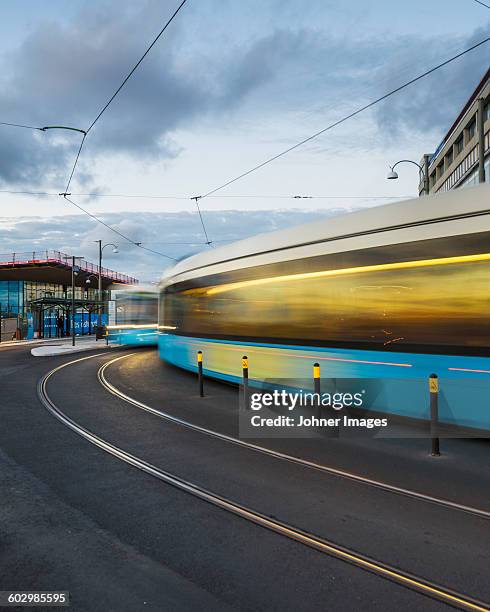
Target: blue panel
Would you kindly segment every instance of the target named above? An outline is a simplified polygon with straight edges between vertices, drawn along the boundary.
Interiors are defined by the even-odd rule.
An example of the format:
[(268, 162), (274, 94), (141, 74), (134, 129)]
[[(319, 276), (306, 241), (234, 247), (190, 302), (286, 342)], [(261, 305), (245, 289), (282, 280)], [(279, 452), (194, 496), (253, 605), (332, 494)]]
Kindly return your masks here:
[(133, 346), (138, 346), (142, 345), (153, 346), (157, 346), (157, 326), (153, 328), (135, 329), (126, 329), (122, 330), (114, 329), (109, 330), (109, 342), (119, 344)]
[(271, 379), (311, 379), (313, 363), (320, 362), (322, 378), (339, 379), (369, 379), (373, 397), (372, 410), (422, 419), (428, 419), (428, 378), (431, 373), (437, 373), (440, 382), (439, 405), (439, 421), (463, 426), (490, 430), (490, 411), (488, 405), (490, 394), (490, 358), (476, 357), (384, 352), (349, 349), (334, 349), (313, 347), (226, 341), (178, 336), (170, 334), (159, 334), (158, 339), (160, 356), (168, 362), (192, 371), (197, 371), (196, 356), (198, 350), (203, 351), (203, 366), (205, 374), (233, 382), (241, 382), (241, 356), (247, 354), (250, 362), (250, 379), (260, 381)]
[(0, 281), (0, 308), (2, 313), (6, 313), (8, 309), (8, 302), (9, 296), (8, 285), (8, 281)]

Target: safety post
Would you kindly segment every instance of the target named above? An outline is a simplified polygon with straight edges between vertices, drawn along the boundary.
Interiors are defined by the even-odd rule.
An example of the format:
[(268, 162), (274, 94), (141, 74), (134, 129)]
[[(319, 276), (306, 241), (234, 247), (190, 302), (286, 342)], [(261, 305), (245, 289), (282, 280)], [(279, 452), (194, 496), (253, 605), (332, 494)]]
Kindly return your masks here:
[(249, 409), (249, 404), (248, 400), (249, 396), (248, 380), (249, 376), (249, 363), (248, 358), (245, 354), (242, 358), (242, 379), (244, 399), (244, 403), (245, 409)]
[(439, 384), (437, 374), (433, 373), (429, 378), (430, 406), (430, 422), (431, 444), (431, 456), (440, 456), (440, 452), (438, 432), (438, 406)]
[(203, 358), (202, 351), (199, 350), (197, 353), (198, 373), (199, 393), (200, 397), (204, 397), (203, 380)]
[(106, 346), (110, 345), (109, 344), (109, 332), (106, 328), (105, 337), (106, 335)]
[(317, 408), (317, 417), (321, 419), (321, 399), (320, 394), (321, 390), (320, 381), (320, 363), (314, 363), (313, 368), (314, 389), (314, 393), (318, 395)]

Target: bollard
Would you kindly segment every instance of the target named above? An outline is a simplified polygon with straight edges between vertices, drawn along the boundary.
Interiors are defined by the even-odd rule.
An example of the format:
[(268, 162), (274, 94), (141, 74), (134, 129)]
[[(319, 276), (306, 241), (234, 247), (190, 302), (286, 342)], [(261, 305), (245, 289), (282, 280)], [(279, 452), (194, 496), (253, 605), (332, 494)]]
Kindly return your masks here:
[(110, 345), (109, 344), (109, 333), (106, 329), (105, 337), (106, 335), (106, 346)]
[(440, 456), (439, 440), (438, 433), (438, 402), (439, 386), (437, 374), (431, 374), (429, 378), (430, 406), (430, 421), (431, 443), (431, 456)]
[(249, 395), (248, 384), (249, 369), (248, 358), (245, 354), (242, 358), (242, 378), (243, 384), (244, 404), (246, 411), (249, 407), (249, 403), (248, 399)]
[(317, 417), (321, 419), (321, 399), (320, 395), (321, 391), (320, 382), (320, 363), (314, 363), (313, 367), (314, 389), (314, 394), (318, 394), (317, 411)]
[(202, 361), (203, 359), (202, 355), (202, 351), (198, 351), (197, 354), (198, 369), (198, 373), (199, 393), (200, 397), (204, 397), (203, 382), (203, 365)]

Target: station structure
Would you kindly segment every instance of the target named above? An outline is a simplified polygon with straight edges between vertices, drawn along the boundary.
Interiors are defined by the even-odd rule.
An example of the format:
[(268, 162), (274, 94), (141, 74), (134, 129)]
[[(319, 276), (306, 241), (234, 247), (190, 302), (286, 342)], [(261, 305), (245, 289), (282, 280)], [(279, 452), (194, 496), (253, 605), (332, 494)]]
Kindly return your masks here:
[[(99, 268), (102, 285), (102, 295), (98, 293), (99, 267), (77, 256), (75, 267), (73, 257), (59, 251), (44, 250), (16, 253), (0, 254), (0, 340), (61, 337), (71, 334), (71, 320), (75, 320), (75, 333), (82, 335), (91, 333), (100, 316), (101, 324), (105, 323), (110, 290), (120, 285), (130, 285), (138, 283), (137, 279), (104, 267)], [(75, 316), (71, 317), (74, 309)]]

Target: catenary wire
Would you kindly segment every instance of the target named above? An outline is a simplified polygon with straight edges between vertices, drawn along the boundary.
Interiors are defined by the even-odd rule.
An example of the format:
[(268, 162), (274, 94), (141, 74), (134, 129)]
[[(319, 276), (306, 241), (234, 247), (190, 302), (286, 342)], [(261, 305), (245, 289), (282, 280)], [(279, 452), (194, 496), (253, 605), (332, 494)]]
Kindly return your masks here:
[(69, 188), (80, 156), (86, 137), (87, 133), (84, 133), (80, 143), (70, 175), (67, 184), (65, 188), (65, 193), (68, 193)]
[[(370, 200), (380, 200), (411, 199), (414, 195), (386, 196), (378, 196), (370, 195), (362, 196), (358, 195), (354, 196), (320, 195), (263, 195), (251, 194), (249, 195), (231, 195), (209, 196), (209, 198), (220, 199), (231, 199), (235, 198), (250, 199), (329, 199), (349, 200), (351, 199)], [(189, 200), (188, 196), (156, 195), (132, 194), (83, 193), (77, 193), (71, 192), (72, 196), (99, 198), (112, 198), (116, 197), (123, 198), (152, 199)], [(60, 194), (54, 192), (40, 191), (4, 190), (0, 190), (0, 193), (27, 195), (52, 196), (56, 196)]]
[(124, 239), (135, 246), (142, 249), (175, 261), (176, 259), (158, 251), (153, 250), (143, 246), (142, 242), (137, 242), (127, 236), (118, 230), (114, 228), (92, 213), (91, 213), (81, 206), (66, 196), (70, 194), (63, 193), (58, 195), (62, 195), (64, 199), (93, 219)]
[(324, 128), (259, 164), (200, 196), (194, 196), (190, 199), (198, 200), (207, 197), (219, 191), (269, 164), (337, 126), (356, 116), (398, 92), (438, 70), (486, 43), (490, 40), (490, 36), (477, 43), (406, 82), (374, 100), (352, 112)]
[(5, 122), (0, 122), (0, 125), (8, 126), (34, 130), (44, 131), (43, 128), (35, 126), (26, 125), (13, 123)]
[(209, 238), (205, 225), (201, 211), (198, 201), (199, 199), (197, 196), (196, 198), (192, 198), (195, 200), (195, 204), (197, 209), (203, 230), (206, 240), (206, 245), (210, 245), (213, 243), (212, 242)]
[(116, 97), (142, 62), (153, 47), (179, 12), (187, 1), (188, 0), (183, 0), (157, 35), (141, 57), (131, 70), (117, 89), (87, 129), (87, 133), (91, 131), (94, 126)]
[(487, 8), (488, 9), (490, 9), (490, 5), (485, 4), (485, 3), (480, 0), (473, 0), (477, 3)]
[(78, 163), (83, 146), (87, 135), (98, 121), (134, 73), (150, 51), (159, 39), (187, 1), (188, 0), (183, 0), (171, 16), (140, 58), (130, 71), (123, 81), (103, 107), (84, 133), (65, 189), (65, 194), (67, 194)]

